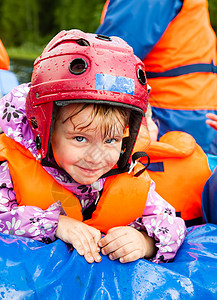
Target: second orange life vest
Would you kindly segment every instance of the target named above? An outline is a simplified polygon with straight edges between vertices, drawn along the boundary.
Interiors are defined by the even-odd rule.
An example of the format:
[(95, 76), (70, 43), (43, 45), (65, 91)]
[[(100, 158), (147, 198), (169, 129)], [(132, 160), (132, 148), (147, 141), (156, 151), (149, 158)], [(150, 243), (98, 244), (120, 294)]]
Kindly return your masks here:
[[(151, 163), (147, 171), (156, 185), (156, 191), (168, 202), (175, 208), (177, 215), (182, 217), (186, 221), (186, 225), (190, 226), (201, 222), (202, 214), (202, 209), (201, 200), (203, 188), (211, 173), (206, 155), (199, 145), (197, 145), (193, 137), (187, 133), (174, 131), (167, 133), (161, 137), (159, 142), (151, 142), (149, 147), (146, 151), (150, 158)], [(142, 145), (147, 145), (147, 141), (149, 137), (146, 130), (140, 132), (134, 151), (140, 151), (144, 149)]]

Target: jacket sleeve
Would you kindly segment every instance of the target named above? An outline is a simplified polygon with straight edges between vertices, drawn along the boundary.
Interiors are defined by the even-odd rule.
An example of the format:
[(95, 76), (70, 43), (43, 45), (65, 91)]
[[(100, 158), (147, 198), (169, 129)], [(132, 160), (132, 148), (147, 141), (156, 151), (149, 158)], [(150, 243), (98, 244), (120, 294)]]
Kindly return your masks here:
[(31, 206), (18, 206), (12, 184), (7, 162), (3, 162), (0, 167), (0, 233), (15, 235), (34, 239), (43, 242), (47, 243), (51, 242), (55, 240), (55, 233), (58, 223), (59, 214), (63, 214), (61, 204), (57, 202), (50, 206), (47, 210), (43, 210), (37, 207)]
[(105, 16), (104, 20), (95, 33), (111, 36), (117, 36), (123, 38), (134, 50), (134, 52), (142, 61), (162, 36), (168, 25), (180, 11), (183, 4), (183, 0), (141, 0), (110, 0)]
[(147, 200), (145, 209), (141, 218), (139, 218), (134, 222), (130, 225), (139, 230), (143, 230), (147, 232), (149, 236), (154, 238), (156, 242), (156, 246), (158, 250), (156, 256), (151, 260), (156, 263), (163, 262), (167, 262), (172, 260), (175, 256), (177, 252), (184, 240), (186, 235), (186, 228), (184, 220), (180, 218), (175, 216), (175, 209), (160, 196), (155, 190), (155, 184), (152, 180)]

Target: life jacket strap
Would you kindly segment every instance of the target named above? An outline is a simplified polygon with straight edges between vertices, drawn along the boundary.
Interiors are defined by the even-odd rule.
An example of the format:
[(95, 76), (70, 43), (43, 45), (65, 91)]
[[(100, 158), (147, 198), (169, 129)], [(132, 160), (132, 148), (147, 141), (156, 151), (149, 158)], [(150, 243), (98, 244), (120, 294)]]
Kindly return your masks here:
[[(132, 161), (134, 165), (136, 161), (136, 160), (142, 157), (147, 157), (147, 163), (144, 168), (143, 168), (135, 174), (134, 173), (134, 177), (138, 177), (139, 176), (149, 167), (150, 163), (150, 157), (145, 153), (147, 152), (141, 151), (137, 152), (135, 152), (132, 156)], [(144, 163), (143, 164), (144, 166)]]
[(146, 74), (147, 78), (151, 78), (168, 77), (175, 77), (192, 73), (217, 73), (217, 67), (213, 62), (209, 64), (202, 63), (194, 64), (193, 64), (182, 66), (175, 68), (162, 72), (152, 72), (146, 71)]

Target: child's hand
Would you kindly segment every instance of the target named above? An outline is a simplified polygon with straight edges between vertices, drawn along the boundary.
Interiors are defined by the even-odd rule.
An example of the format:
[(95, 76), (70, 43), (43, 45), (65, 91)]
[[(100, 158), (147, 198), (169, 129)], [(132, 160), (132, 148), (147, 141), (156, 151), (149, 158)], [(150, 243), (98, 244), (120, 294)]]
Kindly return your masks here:
[(101, 237), (101, 232), (94, 228), (72, 218), (65, 216), (59, 216), (59, 220), (58, 225), (56, 232), (56, 237), (67, 243), (70, 243), (77, 251), (81, 255), (83, 255), (88, 263), (97, 262), (101, 262), (101, 257), (99, 254), (99, 250), (98, 243)]
[(155, 241), (144, 232), (141, 232), (132, 227), (128, 226), (123, 226), (121, 227), (117, 227), (113, 228), (108, 231), (106, 236), (100, 240), (99, 245), (101, 249), (102, 254), (106, 255), (108, 254), (111, 260), (119, 259), (121, 263), (131, 262), (144, 257), (149, 258), (154, 256), (156, 251), (155, 245)]
[(207, 113), (206, 116), (208, 119), (207, 121), (206, 119), (206, 123), (212, 127), (213, 129), (217, 130), (217, 115), (216, 115), (212, 113)]

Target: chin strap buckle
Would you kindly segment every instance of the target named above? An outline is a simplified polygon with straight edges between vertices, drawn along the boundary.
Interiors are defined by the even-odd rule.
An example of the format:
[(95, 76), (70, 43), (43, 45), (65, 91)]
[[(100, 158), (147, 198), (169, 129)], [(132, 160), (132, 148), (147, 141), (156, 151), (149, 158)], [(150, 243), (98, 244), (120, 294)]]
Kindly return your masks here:
[(135, 159), (134, 161), (132, 157), (132, 159), (131, 164), (129, 168), (128, 174), (130, 174), (133, 170), (137, 163), (137, 162)]
[(137, 177), (141, 175), (148, 167), (150, 164), (150, 159), (148, 155), (144, 152), (136, 152), (132, 155), (132, 159), (131, 164), (129, 168), (128, 174), (130, 174), (132, 170), (133, 170), (137, 163), (137, 159), (141, 158), (142, 157), (147, 157), (147, 164), (143, 166), (145, 167), (139, 171), (135, 174), (133, 176)]

